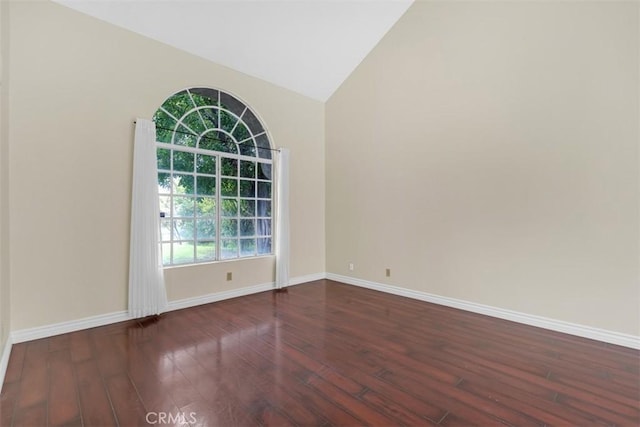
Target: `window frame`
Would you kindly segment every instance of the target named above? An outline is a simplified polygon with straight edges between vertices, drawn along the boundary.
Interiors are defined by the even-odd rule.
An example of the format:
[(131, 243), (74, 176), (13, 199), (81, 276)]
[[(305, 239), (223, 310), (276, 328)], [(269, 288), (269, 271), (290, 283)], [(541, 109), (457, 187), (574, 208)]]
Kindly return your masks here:
[[(171, 143), (156, 139), (156, 156), (158, 160), (159, 200), (161, 211), (160, 249), (164, 268), (222, 262), (272, 256), (274, 252), (275, 172), (270, 138), (267, 129), (254, 111), (236, 97), (219, 89), (199, 88), (187, 88), (170, 96), (156, 112), (154, 122), (161, 111), (175, 122), (171, 135)], [(235, 153), (199, 147), (206, 136), (220, 132), (235, 144)], [(184, 109), (180, 119), (163, 107), (170, 99), (186, 92), (193, 103), (192, 108)], [(194, 89), (217, 91), (216, 104), (197, 105), (190, 93)], [(176, 170), (174, 165), (175, 153), (189, 153), (193, 155), (192, 170)], [(199, 194), (198, 177), (215, 178), (215, 195)], [(197, 138), (193, 147), (176, 143), (177, 132), (182, 126)], [(208, 156), (215, 159), (215, 174), (200, 172), (198, 168), (200, 156)], [(193, 176), (192, 193), (176, 193), (179, 180), (175, 176)], [(188, 198), (192, 204), (191, 215), (178, 215), (175, 206), (177, 197)], [(210, 221), (214, 223), (215, 233), (213, 237), (198, 238), (199, 221)], [(193, 250), (190, 258), (176, 259), (174, 246), (183, 243), (192, 244)], [(193, 221), (190, 238), (176, 237), (178, 221)], [(213, 215), (199, 215), (198, 203), (200, 199), (213, 201), (216, 210)], [(183, 120), (197, 111), (204, 128), (203, 132), (197, 132)], [(220, 102), (223, 97), (230, 98), (243, 106), (239, 116)], [(199, 257), (200, 243), (212, 242), (215, 252), (213, 257)], [(201, 111), (206, 109), (215, 110), (215, 127), (207, 127)], [(222, 182), (226, 179), (235, 180), (235, 195), (223, 195)], [(236, 162), (235, 175), (223, 175), (222, 165), (227, 159)], [(235, 216), (224, 215), (223, 208), (225, 200), (236, 200)], [(230, 130), (222, 128), (223, 111), (236, 121)], [(235, 219), (235, 232), (230, 236), (225, 236), (222, 225), (228, 220), (232, 224)], [(242, 176), (243, 161), (253, 163), (253, 177)], [(252, 215), (242, 216), (241, 205), (248, 200), (254, 206)], [(233, 134), (241, 123), (249, 136), (239, 141)], [(242, 119), (248, 111), (250, 120), (256, 120), (260, 132), (254, 134), (251, 126)], [(225, 254), (223, 244), (229, 241), (235, 241), (235, 254)], [(161, 166), (160, 150), (167, 150), (169, 158), (168, 168)], [(252, 182), (244, 186), (253, 187), (253, 196), (241, 195), (242, 182)], [(248, 225), (253, 222), (253, 234), (243, 235), (241, 225)], [(247, 150), (254, 155), (243, 154), (240, 145), (249, 141), (254, 145)], [(160, 174), (168, 174), (168, 187), (160, 184)], [(243, 244), (249, 241), (253, 248), (252, 253), (243, 252)], [(267, 195), (259, 193), (259, 187), (267, 190)], [(168, 200), (169, 206), (162, 206), (162, 200)], [(266, 208), (264, 212), (259, 210), (258, 205)], [(264, 137), (267, 141), (268, 149), (264, 144)], [(263, 141), (258, 143), (259, 136)]]

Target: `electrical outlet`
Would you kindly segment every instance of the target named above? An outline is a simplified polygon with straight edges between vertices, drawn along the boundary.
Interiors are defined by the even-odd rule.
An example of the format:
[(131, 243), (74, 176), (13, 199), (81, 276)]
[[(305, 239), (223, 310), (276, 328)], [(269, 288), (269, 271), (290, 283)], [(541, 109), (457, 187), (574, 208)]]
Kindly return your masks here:
[(226, 275), (226, 280), (228, 281), (232, 281), (232, 272), (227, 272)]
[(386, 268), (386, 273), (385, 271), (386, 277), (390, 277), (391, 276), (391, 272), (390, 268)]
[(353, 263), (349, 263), (348, 267), (349, 269), (349, 271), (354, 271), (354, 265)]

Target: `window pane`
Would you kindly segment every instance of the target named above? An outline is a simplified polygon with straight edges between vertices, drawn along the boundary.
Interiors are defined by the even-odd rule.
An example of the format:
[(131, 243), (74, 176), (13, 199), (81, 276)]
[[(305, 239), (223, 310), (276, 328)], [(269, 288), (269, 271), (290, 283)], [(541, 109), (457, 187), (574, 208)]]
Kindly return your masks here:
[(171, 189), (171, 175), (168, 173), (159, 173), (158, 176), (159, 193), (170, 193)]
[(241, 101), (229, 94), (222, 92), (220, 95), (220, 103), (223, 107), (239, 116), (244, 112), (245, 106)]
[(257, 216), (264, 217), (270, 217), (271, 215), (271, 201), (267, 200), (258, 200), (257, 203)]
[(271, 164), (263, 163), (259, 163), (258, 170), (258, 179), (269, 180), (273, 179), (272, 178), (272, 166)]
[(174, 196), (173, 201), (173, 216), (186, 217), (190, 217), (194, 216), (194, 203), (195, 199), (191, 197), (183, 196)]
[(255, 234), (255, 220), (253, 219), (241, 219), (240, 222), (240, 236), (254, 236)]
[(240, 196), (243, 197), (255, 197), (255, 181), (244, 180), (240, 180)]
[(194, 135), (193, 132), (184, 126), (180, 125), (176, 130), (176, 131), (173, 135), (173, 143), (177, 145), (185, 146), (190, 147), (195, 147), (197, 139), (198, 139), (197, 135)]
[(193, 194), (194, 190), (194, 175), (178, 174), (174, 174), (174, 194)]
[(247, 125), (250, 129), (254, 136), (255, 135), (262, 133), (264, 130), (256, 116), (248, 109), (247, 109), (241, 118)]
[(212, 156), (197, 154), (197, 172), (200, 173), (214, 175), (216, 174), (216, 157)]
[(215, 195), (216, 183), (216, 177), (211, 177), (197, 176), (197, 193), (201, 195)]
[(220, 128), (230, 133), (234, 127), (237, 121), (237, 120), (232, 114), (227, 111), (223, 109), (219, 110), (220, 120)]
[(198, 148), (202, 149), (215, 151), (219, 151), (222, 146), (220, 141), (217, 137), (217, 132), (209, 132), (200, 136), (197, 144)]
[(164, 217), (166, 217), (170, 215), (171, 207), (171, 197), (169, 196), (160, 196), (159, 199), (160, 214), (162, 219), (164, 213)]
[(245, 217), (254, 217), (255, 215), (255, 200), (249, 200), (244, 199), (240, 200), (240, 216)]
[(271, 220), (269, 219), (258, 219), (257, 222), (257, 232), (256, 234), (260, 236), (267, 236), (271, 235)]
[(213, 108), (203, 109), (199, 110), (202, 117), (207, 128), (208, 129), (213, 129), (217, 128), (218, 118), (218, 110)]
[(241, 161), (240, 164), (240, 177), (247, 178), (255, 178), (256, 172), (256, 164), (255, 162), (245, 161)]
[(256, 239), (241, 239), (240, 242), (240, 256), (243, 257), (250, 256), (254, 256), (256, 253)]
[(171, 150), (159, 148), (158, 147), (156, 151), (157, 157), (157, 165), (158, 169), (170, 170), (171, 166), (170, 162)]
[(271, 238), (260, 238), (258, 239), (257, 240), (257, 251), (259, 255), (267, 254), (271, 254)]
[(236, 237), (238, 234), (238, 220), (236, 219), (223, 218), (221, 221), (221, 236), (226, 237)]
[(230, 179), (226, 178), (221, 180), (221, 195), (226, 196), (237, 197), (238, 193), (238, 179)]
[(221, 215), (224, 216), (232, 216), (234, 217), (238, 215), (238, 204), (237, 200), (233, 199), (222, 199), (221, 202), (222, 206), (221, 207)]
[(216, 213), (216, 202), (215, 198), (205, 197), (199, 197), (196, 201), (196, 215), (199, 217), (215, 217)]
[(236, 159), (232, 159), (223, 157), (221, 159), (221, 175), (226, 176), (236, 177), (238, 173), (238, 162)]
[(246, 126), (241, 122), (236, 126), (236, 127), (233, 133), (232, 134), (234, 138), (238, 141), (243, 141), (251, 136)]
[(267, 182), (258, 182), (258, 197), (263, 198), (271, 198), (271, 183)]
[(193, 111), (182, 119), (182, 123), (187, 127), (194, 133), (198, 135), (202, 134), (207, 128), (206, 128), (204, 123), (200, 116), (199, 111)]
[(162, 107), (174, 116), (178, 118), (182, 117), (185, 112), (194, 107), (194, 106), (186, 90), (175, 94), (165, 101)]
[(163, 241), (167, 241), (171, 240), (171, 220), (166, 219), (162, 219), (161, 222), (161, 240)]
[(173, 222), (174, 229), (173, 230), (173, 240), (186, 240), (193, 239), (194, 235), (194, 219), (174, 219)]
[(194, 153), (185, 152), (174, 150), (173, 155), (173, 171), (194, 172)]
[(218, 91), (214, 89), (206, 88), (190, 88), (189, 91), (196, 105), (200, 106), (217, 105), (218, 101)]
[(194, 247), (192, 243), (182, 242), (184, 243), (173, 243), (173, 263), (177, 264), (194, 263)]
[(198, 147), (202, 149), (224, 152), (237, 153), (237, 147), (234, 141), (230, 139), (227, 135), (221, 132), (208, 132), (200, 139)]
[(162, 255), (162, 259), (163, 265), (170, 265), (171, 261), (171, 243), (163, 243), (161, 246)]
[(208, 261), (215, 260), (215, 248), (216, 250), (215, 242), (198, 242), (196, 247), (197, 261)]
[(206, 240), (215, 239), (216, 235), (215, 226), (215, 221), (212, 219), (196, 219), (197, 229), (197, 238), (201, 240)]
[(255, 142), (253, 138), (245, 140), (239, 143), (238, 146), (242, 155), (255, 157), (256, 155), (256, 151)]
[(221, 259), (228, 259), (237, 258), (238, 250), (238, 243), (237, 239), (222, 239), (221, 244)]
[(158, 109), (155, 114), (153, 120), (156, 126), (156, 141), (161, 142), (168, 143), (172, 142), (173, 131), (176, 126), (176, 121), (162, 110)]
[(269, 141), (266, 135), (264, 134), (255, 138), (256, 140), (256, 146), (258, 147), (258, 151), (259, 157), (266, 159), (271, 159), (271, 149)]

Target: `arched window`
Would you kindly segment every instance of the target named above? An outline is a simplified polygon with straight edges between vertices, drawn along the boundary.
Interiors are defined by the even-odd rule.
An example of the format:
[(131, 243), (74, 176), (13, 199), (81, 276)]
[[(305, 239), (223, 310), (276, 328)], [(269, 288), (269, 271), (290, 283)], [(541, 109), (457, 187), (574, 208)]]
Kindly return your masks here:
[(272, 154), (268, 133), (255, 114), (240, 100), (222, 91), (208, 88), (190, 88), (177, 93), (168, 98), (156, 112), (154, 118), (157, 134), (158, 179), (162, 230), (162, 255), (164, 266), (196, 263), (268, 255), (272, 253)]

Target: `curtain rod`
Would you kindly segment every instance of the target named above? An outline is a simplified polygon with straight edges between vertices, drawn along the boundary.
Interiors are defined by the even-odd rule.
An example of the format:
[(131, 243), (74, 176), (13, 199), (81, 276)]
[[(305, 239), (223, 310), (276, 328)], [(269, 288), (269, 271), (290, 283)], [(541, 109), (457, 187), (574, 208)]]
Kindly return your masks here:
[[(162, 127), (156, 125), (156, 129), (171, 131), (171, 132), (183, 134), (198, 137), (200, 136), (196, 134), (191, 132), (188, 132)], [(280, 152), (279, 148), (256, 147), (256, 149), (261, 149), (273, 151)], [(200, 137), (206, 140), (214, 140), (216, 139), (205, 136)], [(237, 143), (235, 144), (239, 146), (245, 144), (249, 142), (249, 140), (246, 141), (241, 143)], [(137, 122), (133, 120), (133, 124), (137, 124)]]

